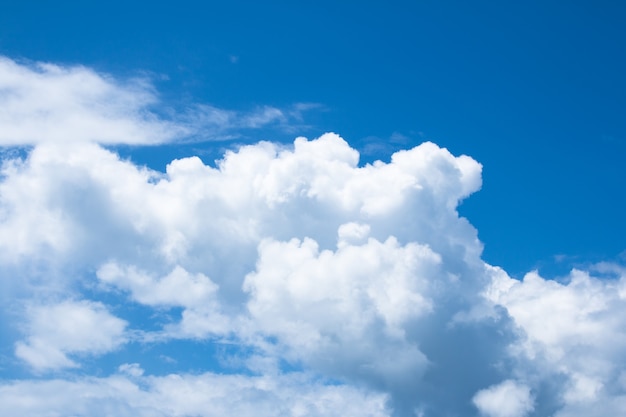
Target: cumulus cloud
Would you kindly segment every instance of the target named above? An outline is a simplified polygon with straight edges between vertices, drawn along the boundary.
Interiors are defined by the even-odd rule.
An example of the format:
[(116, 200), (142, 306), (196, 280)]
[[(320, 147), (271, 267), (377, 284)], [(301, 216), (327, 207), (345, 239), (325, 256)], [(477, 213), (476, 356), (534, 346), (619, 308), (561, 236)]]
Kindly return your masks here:
[[(54, 289), (90, 285), (87, 276), (71, 284), (65, 271), (84, 276), (95, 269), (98, 288), (121, 291), (135, 302), (159, 309), (172, 309), (171, 320), (153, 338), (224, 338), (254, 349), (258, 355), (288, 362), (342, 380), (389, 392), (396, 407), (411, 407), (431, 401), (414, 393), (421, 383), (426, 393), (431, 370), (439, 369), (441, 378), (452, 379), (453, 369), (435, 357), (449, 348), (454, 329), (478, 324), (450, 326), (456, 314), (486, 302), (479, 292), (490, 279), (479, 257), (482, 247), (472, 226), (455, 211), (458, 202), (480, 186), (480, 165), (466, 156), (457, 157), (431, 143), (394, 154), (390, 162), (359, 166), (359, 154), (337, 135), (330, 133), (312, 141), (298, 137), (292, 147), (264, 142), (229, 152), (212, 167), (195, 157), (172, 161), (164, 174), (138, 167), (93, 143), (69, 146), (39, 145), (25, 158), (4, 162), (2, 207), (6, 215), (0, 231), (5, 237), (4, 264), (18, 269), (27, 262), (37, 261), (48, 274), (29, 279), (33, 286), (52, 279)], [(469, 389), (445, 394), (453, 397), (470, 395)], [(486, 366), (489, 358), (485, 355), (474, 362)], [(9, 244), (11, 236), (20, 236), (19, 245)], [(479, 377), (471, 386), (474, 393), (482, 382)]]
[(420, 375), (424, 370), (428, 361), (417, 347), (406, 342), (405, 327), (408, 322), (429, 314), (434, 307), (429, 295), (430, 281), (438, 281), (440, 258), (427, 247), (413, 244), (401, 248), (393, 237), (382, 243), (373, 239), (360, 246), (346, 246), (334, 253), (328, 250), (320, 252), (317, 243), (309, 239), (285, 242), (265, 241), (260, 244), (257, 271), (247, 276), (243, 288), (251, 294), (248, 306), (252, 319), (264, 333), (275, 336), (289, 348), (288, 354), (322, 366), (331, 372), (340, 368), (356, 373), (373, 374), (389, 381), (402, 380), (406, 374)]
[[(562, 415), (585, 415), (571, 410), (584, 410), (592, 404), (615, 404), (625, 395), (622, 368), (626, 361), (626, 299), (626, 276), (623, 269), (616, 265), (602, 264), (594, 267), (589, 271), (574, 270), (561, 282), (543, 279), (537, 272), (530, 272), (520, 281), (509, 278), (502, 274), (495, 279), (487, 291), (488, 297), (506, 308), (521, 333), (521, 338), (510, 347), (511, 353), (522, 361), (530, 361), (538, 365), (536, 368), (525, 366), (523, 372), (536, 378), (560, 378), (562, 387), (559, 394), (561, 403), (565, 405)], [(610, 271), (611, 277), (593, 276), (594, 271)]]
[(533, 410), (533, 399), (528, 387), (511, 380), (507, 380), (503, 382), (480, 391), (474, 396), (473, 401), (482, 414), (488, 417), (523, 417)]
[[(37, 372), (77, 368), (83, 359), (126, 348), (127, 328), (140, 330), (141, 342), (157, 350), (181, 339), (227, 344), (239, 352), (221, 361), (225, 375), (197, 372), (150, 377), (137, 364), (116, 364), (120, 371), (107, 378), (63, 377), (38, 381), (4, 381), (0, 392), (7, 415), (39, 415), (44, 409), (67, 415), (276, 415), (391, 415), (398, 416), (484, 415), (489, 417), (584, 416), (597, 406), (614, 415), (624, 408), (626, 377), (622, 370), (626, 353), (625, 273), (618, 265), (600, 264), (556, 282), (531, 271), (521, 282), (481, 260), (482, 246), (472, 225), (457, 212), (458, 203), (481, 188), (481, 165), (468, 156), (456, 156), (430, 142), (394, 153), (388, 162), (359, 163), (359, 153), (337, 134), (329, 133), (312, 140), (300, 137), (291, 144), (261, 142), (231, 149), (213, 164), (194, 157), (172, 160), (163, 173), (136, 165), (101, 146), (110, 143), (150, 143), (173, 139), (193, 126), (222, 126), (225, 130), (288, 123), (291, 112), (263, 107), (248, 115), (200, 106), (181, 119), (163, 120), (150, 110), (157, 99), (152, 87), (139, 81), (121, 82), (82, 67), (26, 66), (5, 59), (0, 66), (3, 88), (0, 101), (16, 117), (0, 137), (0, 144), (34, 144), (26, 153), (4, 153), (0, 178), (0, 282), (5, 297), (24, 309), (1, 311), (24, 336), (14, 341), (15, 355)], [(31, 108), (36, 87), (61, 93)], [(112, 129), (101, 133), (94, 128), (110, 122)], [(89, 128), (71, 124), (80, 115)], [(69, 400), (78, 391), (88, 393), (78, 401)], [(20, 120), (33, 120), (33, 129), (22, 126)], [(111, 314), (113, 302), (120, 313), (124, 320)], [(43, 303), (39, 300), (70, 300)]]
[(117, 348), (125, 341), (124, 333), (127, 323), (109, 313), (101, 303), (84, 301), (65, 301), (57, 304), (39, 305), (28, 308), (26, 328), (27, 336), (26, 340), (17, 342), (15, 348), (15, 355), (24, 360), (34, 369), (38, 371), (78, 366), (78, 364), (67, 355), (75, 355), (86, 354), (95, 355), (105, 353)]
[[(164, 174), (138, 167), (95, 144), (39, 145), (24, 158), (4, 162), (1, 206), (6, 215), (0, 229), (5, 269), (37, 261), (48, 274), (30, 279), (34, 286), (51, 279), (51, 288), (73, 288), (64, 271), (79, 275), (95, 269), (98, 282), (105, 290), (120, 289), (133, 301), (155, 308), (183, 308), (180, 316), (161, 330), (170, 337), (225, 337), (251, 346), (265, 356), (273, 355), (338, 378), (366, 384), (377, 389), (403, 389), (417, 382), (431, 364), (422, 347), (421, 328), (432, 319), (444, 326), (458, 310), (480, 300), (475, 288), (481, 288), (487, 277), (475, 277), (482, 267), (478, 257), (482, 248), (475, 231), (456, 211), (456, 203), (480, 186), (480, 165), (467, 157), (457, 157), (431, 143), (395, 154), (389, 162), (358, 166), (358, 153), (336, 134), (328, 134), (312, 141), (298, 137), (292, 147), (264, 142), (229, 152), (212, 167), (195, 157), (172, 161)], [(454, 309), (439, 301), (456, 293)], [(9, 244), (13, 236), (19, 236), (18, 244)]]

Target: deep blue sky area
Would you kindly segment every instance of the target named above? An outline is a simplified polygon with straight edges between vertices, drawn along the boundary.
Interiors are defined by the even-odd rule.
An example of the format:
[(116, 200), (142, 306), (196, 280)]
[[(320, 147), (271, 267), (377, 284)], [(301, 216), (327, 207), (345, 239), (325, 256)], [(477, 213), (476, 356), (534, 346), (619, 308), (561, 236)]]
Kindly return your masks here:
[[(191, 103), (206, 103), (229, 109), (247, 109), (267, 105), (283, 108), (298, 103), (316, 103), (320, 106), (305, 113), (302, 132), (259, 132), (245, 140), (291, 140), (299, 134), (311, 138), (333, 130), (362, 152), (365, 160), (388, 159), (391, 152), (430, 140), (456, 154), (468, 154), (483, 164), (483, 189), (462, 204), (460, 211), (476, 227), (485, 246), (484, 259), (518, 277), (534, 267), (553, 277), (580, 263), (624, 259), (625, 244), (626, 163), (626, 3), (615, 1), (452, 2), (448, 1), (390, 2), (323, 1), (309, 2), (228, 2), (10, 1), (0, 7), (0, 54), (16, 59), (85, 65), (116, 77), (151, 76), (165, 104), (180, 109)], [(200, 150), (216, 157), (229, 144), (206, 141), (189, 146), (123, 150), (136, 159), (158, 168), (167, 160)]]

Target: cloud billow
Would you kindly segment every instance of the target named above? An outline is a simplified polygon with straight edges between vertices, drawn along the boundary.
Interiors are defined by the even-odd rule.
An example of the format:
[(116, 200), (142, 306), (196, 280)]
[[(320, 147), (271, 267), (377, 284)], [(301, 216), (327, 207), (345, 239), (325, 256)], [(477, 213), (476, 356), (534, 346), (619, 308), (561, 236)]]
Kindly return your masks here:
[[(291, 145), (265, 142), (236, 147), (210, 166), (197, 157), (172, 160), (164, 173), (135, 165), (102, 146), (108, 144), (174, 141), (188, 127), (178, 120), (163, 121), (143, 111), (155, 96), (149, 85), (128, 86), (84, 68), (24, 66), (5, 59), (0, 64), (0, 105), (9, 109), (17, 121), (0, 132), (2, 145), (33, 145), (25, 156), (5, 156), (0, 179), (0, 272), (4, 293), (18, 296), (16, 311), (3, 310), (21, 334), (14, 342), (14, 357), (40, 377), (0, 381), (0, 404), (4, 415), (37, 415), (46, 409), (59, 414), (104, 415), (106, 409), (118, 415), (218, 416), (237, 410), (238, 415), (334, 415), (409, 416), (482, 415), (492, 417), (581, 416), (600, 406), (609, 414), (623, 410), (626, 377), (622, 372), (626, 348), (623, 318), (626, 277), (621, 266), (606, 264), (589, 271), (574, 271), (565, 282), (548, 281), (532, 271), (521, 282), (481, 260), (482, 245), (469, 221), (458, 214), (457, 204), (481, 188), (481, 165), (468, 156), (456, 156), (430, 142), (393, 154), (390, 161), (359, 165), (359, 153), (337, 134), (327, 133), (313, 140), (299, 137)], [(238, 370), (224, 366), (221, 374), (181, 369), (163, 377), (142, 371), (140, 356), (106, 376), (67, 376), (81, 369), (82, 362), (127, 349), (130, 341), (159, 348), (180, 340), (228, 343), (241, 348)], [(228, 117), (229, 129), (246, 128), (281, 118), (268, 108), (257, 116)], [(47, 108), (30, 106), (37, 89), (64, 92)], [(152, 313), (138, 319), (123, 307), (134, 305)], [(98, 126), (110, 124), (118, 127), (99, 137)], [(78, 402), (70, 400), (74, 392), (92, 392)], [(69, 122), (81, 114), (85, 131)], [(34, 122), (28, 130), (20, 120)], [(32, 403), (15, 399), (37, 397)]]

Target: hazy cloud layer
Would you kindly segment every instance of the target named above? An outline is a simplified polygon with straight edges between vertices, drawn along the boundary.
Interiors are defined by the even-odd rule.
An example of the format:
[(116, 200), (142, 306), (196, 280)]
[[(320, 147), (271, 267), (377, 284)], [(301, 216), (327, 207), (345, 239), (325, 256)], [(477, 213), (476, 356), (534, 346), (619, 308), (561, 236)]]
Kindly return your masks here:
[[(431, 142), (393, 154), (390, 161), (359, 166), (359, 153), (338, 135), (330, 133), (313, 140), (298, 138), (290, 145), (262, 142), (228, 151), (213, 165), (194, 157), (171, 161), (164, 173), (138, 166), (101, 147), (102, 143), (149, 143), (167, 140), (159, 132), (184, 132), (189, 125), (145, 114), (155, 95), (147, 85), (122, 83), (87, 69), (20, 65), (6, 59), (0, 63), (0, 77), (7, 86), (0, 90), (0, 104), (17, 113), (6, 120), (33, 120), (30, 128), (16, 122), (0, 133), (0, 144), (35, 145), (24, 155), (5, 153), (0, 176), (0, 271), (4, 321), (12, 323), (14, 360), (40, 377), (36, 379), (3, 380), (0, 384), (2, 415), (99, 415), (191, 416), (252, 415), (326, 416), (331, 415), (411, 416), (482, 415), (490, 417), (585, 416), (595, 409), (612, 416), (624, 411), (626, 376), (623, 372), (626, 349), (626, 274), (618, 265), (602, 264), (557, 281), (546, 280), (533, 271), (520, 281), (483, 262), (476, 230), (456, 212), (459, 202), (481, 188), (481, 165), (468, 156), (455, 156)], [(236, 346), (238, 367), (224, 366), (223, 374), (184, 369), (166, 376), (143, 371), (141, 354), (107, 376), (84, 377), (85, 362), (121, 351), (132, 357), (131, 341), (158, 349), (183, 339)], [(268, 109), (249, 119), (221, 114), (222, 123), (251, 127), (282, 119), (276, 111)], [(43, 108), (32, 108), (32, 84), (62, 92)], [(90, 124), (82, 131), (69, 120), (80, 113)], [(126, 126), (99, 136), (98, 123)], [(135, 142), (125, 139), (134, 130), (140, 131)]]
[(31, 417), (73, 415), (101, 417), (114, 415), (120, 417), (137, 417), (201, 416), (216, 417), (235, 415), (245, 417), (271, 417), (279, 415), (293, 417), (382, 417), (387, 415), (384, 396), (345, 386), (325, 385), (304, 375), (246, 377), (238, 375), (223, 375), (207, 373), (196, 375), (183, 374), (158, 377), (142, 376), (140, 367), (125, 364), (120, 367), (121, 372), (105, 378), (52, 379), (43, 381), (17, 381), (0, 386), (0, 411), (1, 415)]

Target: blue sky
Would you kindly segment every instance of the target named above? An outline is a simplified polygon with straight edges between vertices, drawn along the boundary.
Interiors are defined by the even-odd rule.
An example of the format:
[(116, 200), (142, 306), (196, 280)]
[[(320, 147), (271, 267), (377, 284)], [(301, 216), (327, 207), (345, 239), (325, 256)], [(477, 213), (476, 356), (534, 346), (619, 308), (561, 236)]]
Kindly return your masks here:
[[(3, 313), (0, 396), (25, 397), (38, 390), (91, 392), (110, 410), (147, 410), (144, 415), (216, 415), (235, 406), (228, 399), (243, 391), (240, 415), (286, 403), (284, 415), (364, 415), (392, 415), (579, 416), (603, 403), (606, 415), (626, 410), (626, 344), (619, 316), (624, 310), (626, 135), (626, 7), (618, 2), (311, 2), (61, 2), (6, 3), (0, 16), (0, 142), (3, 165), (0, 181), (0, 234)], [(6, 415), (40, 415), (53, 408), (62, 415), (108, 415), (90, 403), (76, 405), (43, 397), (28, 410), (6, 401)], [(182, 378), (185, 384), (223, 387), (213, 401), (202, 396), (187, 408), (166, 376)], [(144, 390), (137, 399), (115, 383), (122, 380)], [(458, 345), (471, 345), (472, 366), (463, 363)], [(358, 265), (361, 258), (372, 259), (369, 274)], [(617, 332), (613, 350), (600, 345)], [(346, 316), (338, 325), (330, 316)], [(398, 358), (395, 368), (384, 357)]]

